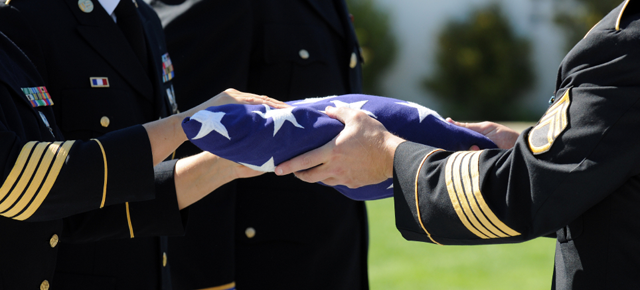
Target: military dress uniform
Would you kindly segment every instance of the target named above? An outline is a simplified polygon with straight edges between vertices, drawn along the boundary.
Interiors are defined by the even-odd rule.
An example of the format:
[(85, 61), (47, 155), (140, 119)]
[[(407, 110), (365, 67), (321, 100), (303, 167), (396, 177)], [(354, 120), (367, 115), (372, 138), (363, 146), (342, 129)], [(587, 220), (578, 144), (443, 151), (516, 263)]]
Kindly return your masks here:
[[(228, 289), (236, 286), (240, 289), (368, 289), (367, 264), (367, 222), (364, 202), (350, 200), (331, 188), (302, 182), (293, 176), (276, 177), (273, 173), (254, 178), (237, 180), (222, 191), (218, 190), (190, 208), (187, 235), (169, 239), (170, 262), (174, 289)], [(165, 27), (167, 42), (176, 69), (182, 73), (174, 82), (178, 102), (183, 109), (195, 106), (208, 96), (208, 92), (222, 90), (229, 87), (265, 95), (284, 101), (310, 97), (361, 92), (361, 58), (357, 41), (345, 2), (341, 0), (237, 0), (231, 1), (163, 0), (162, 2), (185, 2), (177, 6), (169, 6), (151, 0)]]
[(637, 243), (640, 238), (640, 148), (640, 22), (640, 2), (626, 1), (606, 16), (566, 56), (559, 69), (556, 91), (550, 107), (537, 124), (523, 132), (512, 149), (468, 152), (446, 152), (432, 147), (405, 142), (396, 149), (394, 164), (395, 207), (397, 227), (406, 239), (445, 245), (462, 245), (515, 243), (554, 233), (557, 237), (553, 289), (640, 289), (640, 281), (637, 277), (640, 260)]
[[(183, 231), (182, 217), (179, 211), (174, 190), (156, 192), (154, 184), (154, 171), (150, 143), (145, 129), (141, 126), (135, 126), (90, 140), (63, 141), (61, 133), (56, 124), (51, 105), (55, 102), (31, 62), (4, 34), (0, 33), (0, 136), (0, 164), (2, 180), (0, 188), (0, 258), (0, 289), (61, 289), (52, 280), (61, 241), (124, 237), (129, 235), (130, 229), (125, 225), (113, 225), (110, 220), (101, 218), (110, 216), (115, 204), (156, 199), (156, 202), (143, 202), (152, 207), (150, 211), (163, 214), (143, 219), (137, 224), (140, 235), (179, 232)], [(93, 210), (101, 213), (93, 216), (80, 216), (76, 214)], [(173, 165), (158, 174), (172, 177)], [(169, 229), (167, 225), (173, 224), (178, 227)]]
[[(3, 30), (30, 57), (45, 80), (48, 90), (55, 98), (55, 118), (66, 139), (87, 140), (123, 128), (156, 120), (176, 112), (172, 81), (174, 74), (170, 56), (167, 51), (161, 24), (155, 12), (142, 1), (121, 0), (114, 13), (118, 22), (115, 22), (98, 0), (50, 0), (46, 1), (28, 0), (13, 0), (8, 6), (0, 7), (0, 24)], [(126, 225), (132, 224), (133, 231), (128, 239), (115, 240), (78, 244), (61, 243), (55, 282), (68, 290), (93, 288), (91, 289), (161, 289), (161, 271), (167, 271), (167, 264), (171, 257), (166, 254), (166, 243), (159, 237), (144, 237), (135, 234), (139, 208), (136, 204), (121, 205), (113, 220)], [(141, 32), (137, 38), (142, 41), (143, 59), (137, 54), (135, 46), (120, 27), (126, 17), (119, 14), (118, 6), (129, 4), (139, 19)], [(131, 142), (125, 141), (121, 146), (128, 147)]]

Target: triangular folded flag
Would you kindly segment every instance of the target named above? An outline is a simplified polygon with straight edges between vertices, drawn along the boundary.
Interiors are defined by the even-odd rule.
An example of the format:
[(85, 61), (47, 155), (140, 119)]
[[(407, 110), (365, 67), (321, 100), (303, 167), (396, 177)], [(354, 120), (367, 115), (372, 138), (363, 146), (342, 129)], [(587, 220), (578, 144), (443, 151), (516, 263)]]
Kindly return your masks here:
[[(207, 108), (182, 121), (183, 129), (190, 141), (201, 149), (260, 171), (273, 171), (277, 165), (296, 156), (321, 146), (332, 140), (344, 127), (341, 122), (327, 116), (323, 111), (327, 106), (344, 107), (360, 110), (381, 122), (389, 132), (407, 140), (452, 151), (467, 150), (473, 145), (477, 145), (481, 148), (496, 148), (495, 144), (482, 135), (468, 129), (450, 124), (434, 111), (417, 104), (392, 98), (358, 94), (332, 96), (287, 102), (291, 107), (283, 109), (274, 109), (264, 105), (242, 105), (234, 104)], [(390, 179), (378, 184), (352, 189), (345, 186), (333, 186), (337, 190), (353, 200), (372, 200), (393, 196), (393, 183)]]

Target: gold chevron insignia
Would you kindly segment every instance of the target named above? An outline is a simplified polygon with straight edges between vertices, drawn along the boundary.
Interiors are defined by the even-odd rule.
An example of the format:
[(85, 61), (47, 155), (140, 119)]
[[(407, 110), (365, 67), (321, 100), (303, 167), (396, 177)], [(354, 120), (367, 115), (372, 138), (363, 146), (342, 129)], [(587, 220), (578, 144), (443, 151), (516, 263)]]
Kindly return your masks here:
[(549, 150), (556, 139), (566, 128), (568, 124), (568, 110), (570, 103), (570, 89), (568, 89), (563, 96), (563, 97), (550, 107), (537, 124), (531, 131), (528, 136), (529, 146), (532, 152), (537, 155), (547, 152)]

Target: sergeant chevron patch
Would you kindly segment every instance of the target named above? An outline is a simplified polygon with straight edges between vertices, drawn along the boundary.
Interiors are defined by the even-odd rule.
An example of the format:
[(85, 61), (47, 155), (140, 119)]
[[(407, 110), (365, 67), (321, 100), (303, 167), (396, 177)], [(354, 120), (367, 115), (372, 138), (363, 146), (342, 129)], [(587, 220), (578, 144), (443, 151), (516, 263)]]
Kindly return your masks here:
[(531, 151), (536, 155), (544, 153), (548, 151), (556, 139), (568, 125), (568, 110), (570, 103), (570, 89), (568, 89), (560, 100), (559, 100), (549, 108), (538, 123), (529, 134), (528, 140)]

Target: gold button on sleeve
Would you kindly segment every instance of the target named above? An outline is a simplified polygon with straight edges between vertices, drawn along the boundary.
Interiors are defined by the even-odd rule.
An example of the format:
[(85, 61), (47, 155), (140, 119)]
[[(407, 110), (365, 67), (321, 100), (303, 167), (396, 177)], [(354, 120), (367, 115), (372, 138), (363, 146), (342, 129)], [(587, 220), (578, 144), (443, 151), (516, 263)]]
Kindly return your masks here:
[(50, 287), (49, 281), (45, 280), (41, 283), (40, 288), (40, 290), (48, 290)]

